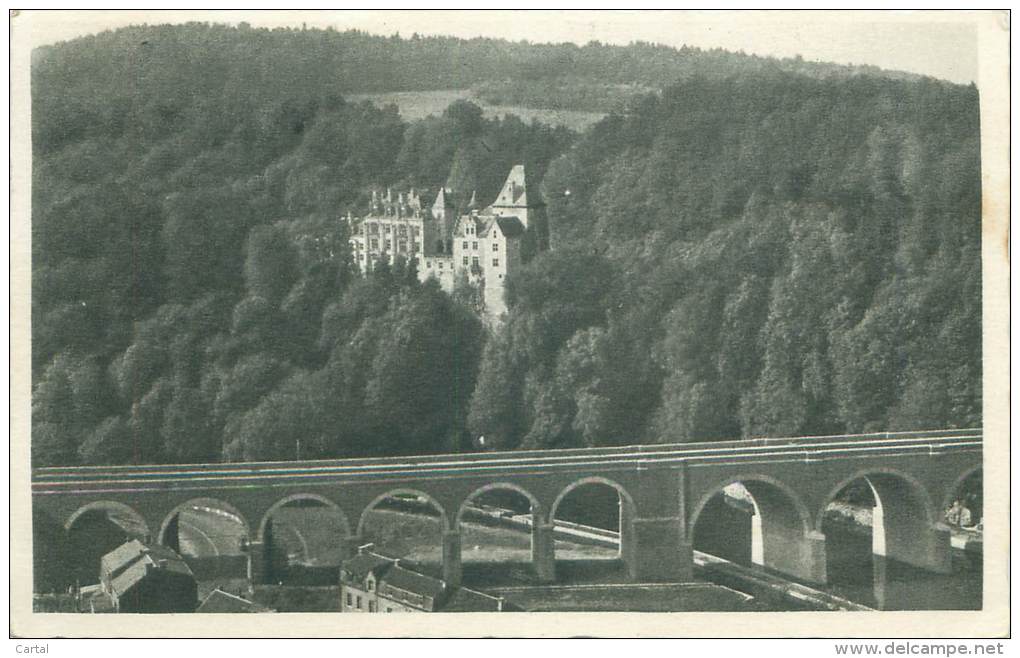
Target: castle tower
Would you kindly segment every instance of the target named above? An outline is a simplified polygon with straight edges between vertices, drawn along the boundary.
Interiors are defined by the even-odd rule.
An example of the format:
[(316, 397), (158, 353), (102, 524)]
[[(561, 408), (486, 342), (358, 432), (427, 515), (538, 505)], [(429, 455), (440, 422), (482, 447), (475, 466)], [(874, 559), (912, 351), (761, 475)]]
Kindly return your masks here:
[(528, 182), (524, 165), (518, 164), (512, 168), (498, 196), (490, 207), (491, 211), (498, 216), (513, 216), (518, 218), (526, 229), (529, 225), (530, 220), (545, 207), (537, 188), (529, 190)]
[(432, 205), (432, 215), (436, 220), (443, 222), (453, 214), (455, 209), (452, 200), (452, 191), (447, 188), (440, 188), (438, 195)]

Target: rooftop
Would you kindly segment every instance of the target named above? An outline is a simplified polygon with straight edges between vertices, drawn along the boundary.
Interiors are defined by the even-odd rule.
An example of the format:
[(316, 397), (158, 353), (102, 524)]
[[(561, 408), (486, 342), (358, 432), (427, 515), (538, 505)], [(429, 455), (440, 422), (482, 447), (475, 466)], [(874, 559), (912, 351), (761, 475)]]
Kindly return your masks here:
[(217, 588), (210, 593), (195, 611), (199, 613), (253, 613), (274, 612), (274, 610)]
[(194, 579), (193, 572), (184, 560), (173, 550), (165, 546), (145, 544), (135, 538), (103, 556), (101, 560), (103, 570), (111, 575), (110, 589), (119, 596), (146, 577), (154, 569)]
[(381, 579), (384, 584), (409, 592), (430, 597), (436, 599), (446, 592), (446, 585), (444, 581), (415, 572), (397, 564), (387, 571)]
[(375, 573), (377, 576), (391, 567), (396, 563), (396, 559), (387, 557), (373, 552), (365, 551), (343, 562), (342, 566), (343, 570), (350, 573), (353, 580), (360, 581), (364, 579), (370, 573)]

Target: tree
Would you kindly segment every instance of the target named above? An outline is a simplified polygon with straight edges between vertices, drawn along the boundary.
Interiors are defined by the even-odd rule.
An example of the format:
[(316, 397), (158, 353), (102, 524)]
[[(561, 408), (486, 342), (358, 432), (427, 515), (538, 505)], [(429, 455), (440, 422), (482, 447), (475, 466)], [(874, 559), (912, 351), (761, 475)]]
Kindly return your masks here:
[(83, 442), (79, 448), (79, 455), (82, 463), (87, 464), (105, 465), (130, 463), (133, 459), (135, 452), (132, 445), (132, 438), (129, 424), (122, 418), (118, 416), (111, 416), (100, 423), (96, 428)]
[(246, 287), (249, 294), (256, 297), (261, 297), (273, 304), (278, 304), (295, 283), (298, 276), (295, 250), (286, 231), (281, 227), (274, 225), (259, 225), (252, 228), (248, 236), (244, 269)]

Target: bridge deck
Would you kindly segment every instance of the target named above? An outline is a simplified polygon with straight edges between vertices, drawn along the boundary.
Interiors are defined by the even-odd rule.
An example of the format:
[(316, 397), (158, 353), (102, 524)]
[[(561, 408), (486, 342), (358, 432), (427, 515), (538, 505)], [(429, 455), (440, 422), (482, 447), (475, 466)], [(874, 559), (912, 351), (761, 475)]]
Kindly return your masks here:
[(169, 486), (176, 481), (243, 481), (253, 485), (263, 482), (326, 478), (330, 479), (357, 480), (397, 477), (422, 477), (534, 472), (551, 472), (581, 467), (674, 468), (682, 464), (693, 466), (721, 463), (758, 463), (790, 461), (820, 461), (858, 456), (924, 454), (981, 450), (982, 434), (980, 429), (757, 439), (696, 443), (625, 446), (608, 448), (431, 455), (426, 456), (287, 462), (257, 462), (185, 465), (112, 466), (43, 468), (33, 471), (33, 494), (66, 493), (71, 489), (136, 486), (144, 488)]

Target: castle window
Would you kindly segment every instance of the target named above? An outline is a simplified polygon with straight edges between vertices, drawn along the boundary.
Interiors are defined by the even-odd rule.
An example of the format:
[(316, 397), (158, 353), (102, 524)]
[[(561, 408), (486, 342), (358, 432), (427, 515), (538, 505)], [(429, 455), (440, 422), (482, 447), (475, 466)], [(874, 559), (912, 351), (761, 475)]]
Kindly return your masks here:
[(465, 256), (463, 258), (463, 265), (467, 266), (468, 264), (468, 258), (469, 257)]
[(346, 605), (350, 608), (353, 604), (352, 597), (352, 595), (349, 591), (346, 595)]
[(407, 234), (407, 226), (401, 226), (398, 228), (398, 232), (400, 236), (406, 236)]
[(441, 261), (438, 263), (438, 267), (439, 269), (443, 269), (444, 268), (444, 264), (443, 261)]
[(385, 234), (390, 234), (391, 232), (391, 227), (388, 223), (384, 226), (384, 230)]
[(369, 612), (375, 612), (375, 602), (371, 601), (368, 602)]
[(406, 252), (407, 248), (407, 244), (406, 240), (400, 240), (398, 244), (398, 248), (400, 252)]
[(427, 268), (430, 269), (432, 268), (432, 263), (431, 261), (427, 261)]
[(386, 239), (385, 242), (385, 249), (389, 251), (392, 247), (392, 243), (391, 239)]
[(496, 258), (495, 257), (492, 261), (493, 268), (494, 267), (498, 267), (499, 265), (499, 260)]
[(467, 250), (468, 248), (468, 242), (466, 241), (464, 241), (462, 245), (463, 250)]
[(478, 245), (477, 241), (473, 241), (475, 242), (472, 242), (472, 248), (473, 250), (477, 250), (478, 249)]
[(376, 250), (378, 249), (378, 239), (373, 238), (372, 240), (371, 238), (371, 249)]
[(495, 252), (499, 250), (499, 246), (498, 242), (496, 242), (492, 244), (493, 249), (491, 249)]
[(362, 606), (362, 598), (360, 595), (356, 597), (356, 608), (361, 610)]
[(412, 242), (412, 247), (414, 252), (416, 253), (420, 251), (420, 243), (416, 240)]

